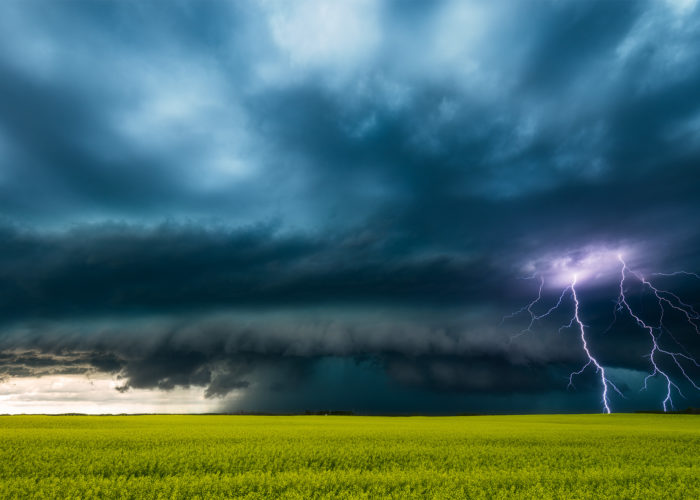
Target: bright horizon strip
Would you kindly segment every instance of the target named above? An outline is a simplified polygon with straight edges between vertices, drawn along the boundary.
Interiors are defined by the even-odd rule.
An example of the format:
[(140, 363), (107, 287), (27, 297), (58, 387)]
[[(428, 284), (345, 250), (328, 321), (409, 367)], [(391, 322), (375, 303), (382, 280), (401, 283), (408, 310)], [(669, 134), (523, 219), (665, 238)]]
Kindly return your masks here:
[(216, 412), (219, 400), (204, 398), (201, 387), (177, 388), (167, 391), (156, 389), (131, 389), (123, 392), (115, 390), (120, 383), (111, 377), (77, 375), (47, 375), (39, 377), (16, 377), (0, 382), (0, 414), (53, 414), (74, 413), (97, 414), (146, 413), (201, 413)]

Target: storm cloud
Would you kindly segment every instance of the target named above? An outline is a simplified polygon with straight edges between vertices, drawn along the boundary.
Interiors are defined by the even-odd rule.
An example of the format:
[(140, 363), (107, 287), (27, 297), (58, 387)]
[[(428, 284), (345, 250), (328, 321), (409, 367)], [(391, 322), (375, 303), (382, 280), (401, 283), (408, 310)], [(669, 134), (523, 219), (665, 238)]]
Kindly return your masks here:
[[(695, 2), (366, 2), (172, 2), (53, 2), (7, 1), (0, 8), (0, 378), (102, 373), (116, 378), (118, 391), (196, 387), (225, 411), (292, 411), (333, 407), (360, 411), (451, 412), (598, 411), (600, 404), (595, 375), (586, 373), (568, 390), (568, 375), (585, 363), (576, 331), (558, 328), (570, 320), (570, 303), (524, 334), (527, 314), (508, 318), (538, 295), (538, 281), (527, 276), (548, 271), (552, 261), (582, 262), (594, 254), (624, 250), (629, 267), (641, 273), (700, 270), (700, 9)], [(620, 269), (614, 264), (580, 284), (581, 311), (597, 356), (629, 399), (616, 401), (617, 408), (630, 410), (659, 405), (657, 386), (638, 394), (649, 367), (650, 336), (622, 314), (613, 327)], [(689, 356), (700, 356), (700, 339), (681, 315), (669, 313), (663, 340)], [(700, 305), (700, 282), (687, 275), (654, 278), (689, 304)], [(630, 284), (628, 296), (652, 318), (656, 311), (646, 289)], [(700, 393), (681, 377), (679, 405), (700, 405)], [(562, 290), (548, 280), (542, 302), (554, 303)], [(682, 366), (697, 380), (697, 365)]]

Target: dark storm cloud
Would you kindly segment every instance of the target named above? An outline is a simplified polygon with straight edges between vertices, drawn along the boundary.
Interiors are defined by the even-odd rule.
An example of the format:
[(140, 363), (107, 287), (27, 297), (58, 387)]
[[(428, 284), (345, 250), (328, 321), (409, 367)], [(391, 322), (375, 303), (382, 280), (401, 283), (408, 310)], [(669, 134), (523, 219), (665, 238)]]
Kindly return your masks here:
[[(430, 2), (337, 2), (321, 8), (316, 2), (205, 3), (175, 2), (166, 12), (159, 2), (31, 2), (4, 2), (0, 22), (0, 334), (5, 375), (42, 375), (58, 369), (119, 373), (122, 389), (203, 386), (209, 398), (240, 392), (252, 406), (273, 407), (274, 395), (298, 393), (310, 405), (319, 380), (347, 361), (354, 378), (362, 369), (416, 391), (427, 405), (452, 405), (429, 399), (432, 393), (495, 395), (534, 393), (565, 408), (547, 389), (559, 390), (582, 361), (574, 332), (555, 332), (566, 311), (530, 335), (510, 340), (522, 327), (522, 316), (499, 324), (501, 317), (530, 301), (538, 283), (517, 279), (559, 256), (581, 261), (592, 248), (631, 248), (630, 265), (644, 272), (700, 269), (700, 205), (697, 194), (700, 184), (700, 13), (694, 2)], [(636, 375), (648, 369), (648, 339), (627, 318), (607, 334), (617, 290), (611, 281), (582, 285), (583, 312), (602, 361), (634, 386)], [(697, 282), (664, 278), (687, 302), (700, 303)], [(698, 354), (698, 341), (672, 314), (668, 321), (690, 353)], [(642, 304), (645, 295), (638, 289), (629, 291)], [(381, 407), (377, 398), (357, 404)], [(26, 350), (38, 358), (18, 358)]]
[[(556, 332), (556, 326), (567, 321), (565, 311), (533, 334), (512, 340), (511, 335), (524, 325), (514, 322), (500, 329), (493, 314), (471, 316), (458, 309), (382, 309), (376, 310), (310, 309), (295, 307), (286, 312), (254, 310), (164, 319), (139, 317), (136, 321), (110, 319), (90, 322), (44, 321), (7, 328), (0, 349), (23, 347), (43, 354), (43, 363), (56, 368), (52, 370), (34, 367), (35, 363), (6, 363), (22, 370), (13, 372), (14, 376), (46, 375), (80, 364), (71, 373), (117, 372), (121, 390), (152, 388), (167, 390), (177, 387), (202, 386), (208, 398), (224, 397), (231, 392), (250, 394), (241, 402), (250, 404), (241, 409), (267, 408), (282, 411), (298, 411), (333, 400), (329, 394), (314, 402), (313, 380), (327, 378), (327, 368), (344, 359), (352, 361), (360, 372), (373, 366), (372, 384), (382, 382), (376, 377), (384, 376), (401, 388), (458, 396), (464, 394), (501, 395), (566, 391), (569, 373), (585, 364), (575, 331)], [(635, 382), (615, 381), (632, 398), (649, 366), (643, 357), (649, 348), (647, 336), (636, 330), (625, 331), (626, 321), (621, 321), (622, 332), (600, 334), (604, 326), (591, 321), (595, 334), (589, 334), (605, 366), (625, 368), (637, 374)], [(577, 379), (574, 395), (596, 388), (597, 378), (591, 373)], [(363, 400), (352, 407), (364, 411), (398, 409), (392, 406), (364, 406)], [(301, 393), (306, 403), (289, 401), (289, 394)], [(676, 330), (676, 338), (689, 338), (694, 349), (693, 337)], [(439, 412), (445, 401), (429, 408)], [(572, 396), (571, 405), (579, 404), (578, 396)], [(469, 408), (480, 410), (474, 401)], [(349, 402), (356, 396), (348, 393)]]
[(283, 306), (295, 304), (326, 303), (463, 302), (470, 297), (477, 298), (484, 290), (498, 284), (487, 281), (494, 265), (483, 258), (470, 259), (448, 254), (413, 256), (390, 246), (392, 235), (369, 228), (352, 233), (325, 236), (300, 234), (277, 234), (274, 226), (264, 225), (236, 230), (214, 229), (168, 224), (148, 229), (123, 225), (89, 226), (66, 232), (49, 234), (30, 232), (11, 227), (0, 228), (5, 243), (0, 251), (0, 266), (4, 279), (0, 309), (4, 321), (37, 317), (153, 313), (248, 306)]

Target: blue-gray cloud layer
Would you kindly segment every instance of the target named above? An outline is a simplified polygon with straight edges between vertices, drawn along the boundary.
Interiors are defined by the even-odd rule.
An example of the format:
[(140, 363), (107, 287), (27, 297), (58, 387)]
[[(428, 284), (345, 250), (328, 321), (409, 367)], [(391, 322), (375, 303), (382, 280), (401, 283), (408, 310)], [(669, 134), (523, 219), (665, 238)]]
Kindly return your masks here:
[[(700, 171), (700, 8), (693, 2), (434, 2), (174, 2), (9, 2), (0, 6), (0, 330), (6, 376), (95, 369), (121, 374), (125, 388), (200, 385), (213, 397), (239, 390), (248, 409), (280, 409), (341, 403), (321, 381), (347, 369), (348, 404), (364, 410), (508, 410), (504, 395), (516, 397), (513, 411), (597, 409), (595, 377), (582, 384), (577, 395), (563, 396), (567, 374), (582, 361), (574, 336), (557, 335), (555, 322), (527, 338), (509, 341), (522, 325), (499, 324), (500, 318), (526, 301), (537, 284), (517, 279), (528, 262), (597, 246), (635, 248), (633, 264), (642, 270), (700, 269)], [(623, 321), (613, 333), (601, 334), (610, 319), (616, 289), (608, 283), (587, 290), (586, 316), (602, 359), (633, 392), (647, 364), (648, 337)], [(689, 301), (700, 302), (697, 282), (680, 278), (670, 283)], [(688, 352), (700, 354), (698, 340), (678, 326)], [(383, 395), (365, 395), (367, 376)], [(689, 403), (698, 403), (698, 393), (689, 388)]]

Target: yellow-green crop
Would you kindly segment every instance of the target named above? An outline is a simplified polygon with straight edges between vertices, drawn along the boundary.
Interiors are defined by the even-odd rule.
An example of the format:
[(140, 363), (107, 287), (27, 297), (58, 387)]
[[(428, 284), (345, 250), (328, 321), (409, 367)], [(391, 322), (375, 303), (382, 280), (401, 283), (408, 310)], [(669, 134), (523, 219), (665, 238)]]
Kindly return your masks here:
[(700, 418), (689, 415), (591, 415), (579, 416), (392, 417), (256, 416), (121, 416), (98, 417), (0, 416), (0, 499), (51, 498), (298, 498), (403, 498), (420, 497), (443, 498), (700, 498)]

